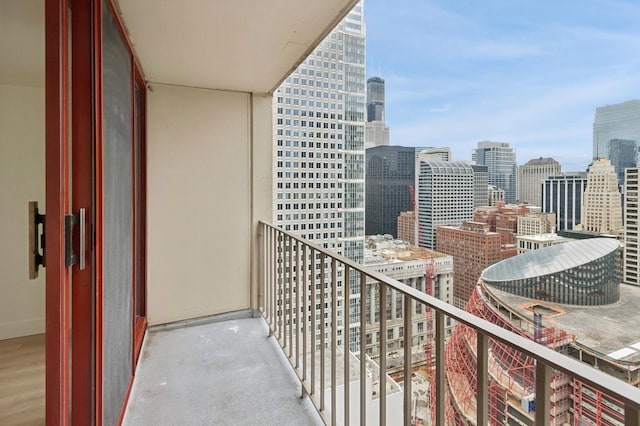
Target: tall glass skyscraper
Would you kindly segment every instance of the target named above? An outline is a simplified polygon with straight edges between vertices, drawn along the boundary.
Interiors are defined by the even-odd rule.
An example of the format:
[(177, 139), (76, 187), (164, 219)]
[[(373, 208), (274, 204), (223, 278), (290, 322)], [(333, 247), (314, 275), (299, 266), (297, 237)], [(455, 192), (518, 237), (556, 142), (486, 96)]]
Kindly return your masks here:
[[(362, 3), (358, 3), (327, 37), (283, 83), (274, 94), (274, 221), (276, 225), (357, 262), (362, 262), (364, 242), (364, 169), (365, 81), (365, 28)], [(357, 293), (358, 289), (351, 288), (352, 293)], [(342, 311), (337, 314), (342, 319)]]
[(383, 79), (379, 77), (372, 77), (367, 80), (367, 122), (378, 121), (384, 121), (384, 113), (385, 91), (385, 83)]
[(516, 154), (514, 149), (510, 148), (508, 143), (486, 141), (478, 142), (478, 147), (472, 151), (472, 160), (479, 165), (485, 165), (488, 167), (489, 179), (489, 184), (497, 186), (505, 191), (505, 202), (508, 204), (516, 202), (516, 189), (517, 175)]
[(610, 143), (613, 139), (626, 140), (634, 140), (637, 145), (640, 141), (640, 100), (631, 100), (621, 103), (603, 106), (596, 108), (593, 126), (593, 159), (602, 158), (610, 159)]

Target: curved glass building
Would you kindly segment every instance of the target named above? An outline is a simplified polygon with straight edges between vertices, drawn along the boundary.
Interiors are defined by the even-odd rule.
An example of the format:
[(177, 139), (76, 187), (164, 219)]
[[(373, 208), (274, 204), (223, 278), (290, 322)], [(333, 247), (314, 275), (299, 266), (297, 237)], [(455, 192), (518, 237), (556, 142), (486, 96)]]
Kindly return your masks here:
[[(640, 317), (636, 314), (640, 302), (640, 287), (620, 285), (620, 246), (617, 240), (606, 237), (572, 241), (522, 254), (494, 264), (484, 270), (466, 305), (465, 310), (492, 323), (580, 361), (636, 386), (640, 386)], [(493, 339), (489, 339), (488, 364), (489, 395), (488, 418), (491, 425), (535, 425), (535, 361), (524, 353)], [(463, 324), (457, 324), (445, 349), (445, 426), (476, 426), (477, 338), (475, 331)], [(550, 379), (549, 424), (556, 426), (573, 425), (624, 426), (624, 410), (621, 403), (608, 395), (554, 369)], [(435, 407), (433, 398), (430, 404), (434, 414)]]
[(617, 302), (620, 297), (620, 255), (619, 244), (615, 239), (605, 238), (598, 238), (575, 241), (525, 253), (495, 264), (485, 269), (480, 279), (488, 286), (519, 296), (556, 303), (572, 305), (603, 305)]

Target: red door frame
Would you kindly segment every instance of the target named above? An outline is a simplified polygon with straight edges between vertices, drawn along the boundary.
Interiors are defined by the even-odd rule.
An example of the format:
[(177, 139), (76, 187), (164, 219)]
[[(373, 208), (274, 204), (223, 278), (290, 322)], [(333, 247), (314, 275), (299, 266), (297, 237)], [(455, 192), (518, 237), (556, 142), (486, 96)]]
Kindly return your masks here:
[[(46, 234), (46, 421), (48, 425), (87, 424), (102, 424), (102, 415), (102, 171), (102, 0), (74, 1), (70, 14), (68, 0), (45, 0), (45, 94)], [(145, 303), (146, 265), (146, 201), (145, 110), (146, 86), (129, 41), (111, 1), (107, 0), (131, 53), (134, 79), (141, 89), (140, 151), (139, 168), (133, 171), (141, 175), (139, 188), (134, 184), (134, 196), (140, 196), (140, 221), (134, 224), (134, 231), (140, 235), (140, 264), (136, 266), (134, 249), (134, 287), (140, 276), (142, 316), (136, 318), (134, 310), (132, 327), (133, 359), (130, 387), (146, 326)], [(64, 261), (64, 230), (65, 214), (77, 213), (79, 208), (86, 208), (87, 225), (85, 231), (87, 266), (82, 272), (77, 265), (66, 269)], [(71, 213), (69, 209), (69, 153), (73, 157)], [(71, 100), (68, 92), (70, 75), (73, 79)], [(69, 129), (69, 113), (74, 118)], [(73, 246), (78, 253), (77, 236)], [(70, 132), (72, 146), (69, 152), (69, 136)], [(70, 319), (70, 308), (73, 312), (73, 324)], [(69, 40), (73, 54), (69, 53)]]
[(68, 98), (67, 94), (68, 62), (68, 6), (66, 0), (46, 0), (45, 5), (45, 147), (46, 211), (45, 232), (47, 236), (45, 243), (46, 263), (45, 317), (46, 321), (46, 405), (46, 421), (48, 425), (67, 425), (69, 417), (69, 391), (68, 380), (69, 376), (68, 319), (68, 274), (64, 264), (64, 217), (66, 213), (68, 198), (67, 184)]

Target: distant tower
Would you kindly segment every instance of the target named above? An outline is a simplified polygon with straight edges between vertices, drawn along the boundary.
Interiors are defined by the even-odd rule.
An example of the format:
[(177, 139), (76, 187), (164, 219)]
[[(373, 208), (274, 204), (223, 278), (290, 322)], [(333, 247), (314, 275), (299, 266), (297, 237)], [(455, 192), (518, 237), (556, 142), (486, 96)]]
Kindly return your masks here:
[(412, 210), (412, 203), (409, 186), (415, 186), (415, 148), (398, 146), (376, 146), (366, 150), (365, 195), (365, 235), (386, 234), (397, 236), (397, 220), (401, 212)]
[(473, 202), (474, 190), (474, 170), (468, 162), (447, 162), (432, 160), (429, 155), (424, 156), (420, 154), (416, 169), (419, 246), (435, 250), (435, 243), (436, 227), (444, 225), (459, 226), (463, 221), (472, 219), (474, 206)]
[(478, 165), (472, 164), (471, 166), (474, 172), (474, 199), (473, 204), (474, 208), (481, 206), (485, 206), (489, 205), (490, 193), (488, 190), (489, 182), (489, 178), (488, 167), (484, 165)]
[(506, 143), (487, 141), (478, 142), (478, 147), (472, 151), (472, 159), (476, 164), (488, 166), (489, 178), (489, 184), (497, 186), (505, 191), (505, 203), (510, 204), (516, 202), (516, 182), (517, 176), (516, 155), (514, 150)]
[(624, 180), (624, 169), (637, 166), (637, 144), (635, 140), (627, 139), (620, 139), (616, 138), (609, 141), (609, 158), (616, 171), (619, 185), (622, 185)]
[(537, 206), (541, 206), (542, 202), (542, 186), (543, 182), (547, 177), (557, 175), (561, 173), (561, 164), (552, 158), (541, 158), (529, 160), (526, 164), (518, 167), (518, 191), (517, 198), (519, 202)]
[(608, 234), (618, 234), (622, 229), (622, 219), (621, 196), (617, 183), (617, 176), (613, 166), (608, 159), (601, 158), (593, 161), (589, 168), (587, 174), (587, 185), (584, 193), (581, 226), (582, 230), (592, 232)]
[(557, 231), (571, 230), (581, 222), (583, 194), (585, 190), (587, 182), (587, 174), (584, 172), (573, 172), (549, 177), (543, 182), (542, 197), (542, 211), (545, 213), (555, 213), (557, 220)]
[(385, 83), (383, 79), (379, 77), (372, 77), (367, 80), (367, 95), (366, 99), (367, 107), (367, 122), (378, 121), (384, 121), (385, 88)]
[(624, 235), (623, 282), (638, 286), (640, 285), (640, 263), (639, 228), (640, 212), (639, 208), (640, 194), (640, 169), (636, 167), (632, 168), (627, 168), (624, 173), (624, 206), (625, 204), (624, 217), (625, 228)]
[(389, 129), (385, 123), (385, 112), (384, 108), (385, 102), (385, 84), (383, 79), (379, 77), (372, 77), (367, 80), (367, 94), (366, 98), (367, 118), (365, 125), (365, 146), (368, 148), (383, 145), (389, 145)]
[(593, 159), (602, 158), (610, 159), (609, 142), (615, 139), (622, 140), (634, 140), (637, 144), (640, 140), (640, 100), (632, 100), (624, 102), (600, 107), (596, 108), (593, 126)]

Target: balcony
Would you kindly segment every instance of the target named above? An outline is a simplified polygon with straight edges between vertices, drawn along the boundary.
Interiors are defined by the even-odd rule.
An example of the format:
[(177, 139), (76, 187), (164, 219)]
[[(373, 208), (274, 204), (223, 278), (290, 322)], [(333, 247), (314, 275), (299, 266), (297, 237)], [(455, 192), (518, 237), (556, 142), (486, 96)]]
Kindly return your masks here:
[[(503, 362), (496, 350), (511, 350), (536, 360), (531, 371), (521, 370), (522, 377), (533, 377), (534, 389), (526, 389), (524, 378), (510, 378), (523, 399), (534, 399), (536, 408), (529, 412), (535, 425), (565, 424), (556, 419), (559, 411), (569, 413), (569, 383), (574, 382), (574, 399), (584, 402), (582, 409), (602, 405), (595, 402), (599, 393), (612, 424), (639, 425), (640, 390), (575, 360), (480, 318), (446, 304), (399, 282), (372, 271), (262, 221), (256, 238), (259, 245), (259, 305), (256, 310), (227, 314), (217, 317), (156, 327), (149, 331), (143, 348), (124, 424), (176, 423), (188, 417), (190, 423), (263, 424), (461, 424), (447, 404), (453, 404), (460, 413), (465, 405), (467, 420), (473, 424), (489, 424), (492, 420), (489, 400), (492, 396), (492, 382), (502, 373)], [(386, 310), (380, 310), (380, 358), (360, 363), (360, 354), (365, 353), (367, 325), (363, 309), (343, 313), (342, 306), (358, 306), (353, 300), (364, 303), (363, 292), (343, 291), (342, 282), (357, 286), (378, 286), (381, 307), (386, 305), (387, 289), (402, 295), (404, 318), (404, 350), (412, 344), (411, 318), (417, 303), (432, 309), (435, 323), (432, 377), (427, 378), (429, 391), (420, 393), (411, 349), (402, 352), (402, 379), (396, 383), (382, 372), (388, 370)], [(464, 325), (466, 347), (445, 349), (444, 323), (447, 316)], [(453, 373), (451, 362), (470, 350), (477, 360), (471, 368), (477, 371), (477, 377)], [(452, 390), (463, 383), (467, 396)], [(430, 394), (434, 399), (419, 403)], [(351, 342), (349, 352), (343, 342)], [(491, 341), (498, 344), (492, 352)]]

